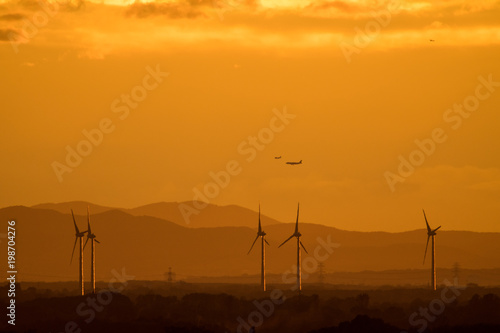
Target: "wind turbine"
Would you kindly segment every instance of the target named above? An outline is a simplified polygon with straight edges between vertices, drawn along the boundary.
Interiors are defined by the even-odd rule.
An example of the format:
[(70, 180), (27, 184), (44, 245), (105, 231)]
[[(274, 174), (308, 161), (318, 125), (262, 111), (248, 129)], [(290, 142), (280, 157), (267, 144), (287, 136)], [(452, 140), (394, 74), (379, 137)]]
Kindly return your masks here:
[(278, 247), (280, 247), (294, 237), (298, 238), (297, 239), (297, 287), (300, 294), (301, 288), (301, 248), (300, 250), (301, 246), (307, 254), (308, 253), (304, 246), (300, 240), (301, 234), (298, 229), (299, 209), (299, 203), (298, 205), (296, 223), (295, 230), (294, 234), (293, 234)]
[(427, 228), (427, 235), (428, 235), (426, 247), (424, 255), (424, 259), (423, 263), (425, 263), (426, 254), (428, 246), (429, 240), (432, 236), (431, 252), (432, 256), (431, 271), (431, 281), (432, 289), (436, 291), (436, 280), (435, 259), (435, 241), (436, 231), (442, 226), (440, 226), (435, 229), (431, 229), (431, 228), (428, 223), (425, 213), (424, 209), (423, 212)]
[(259, 237), (261, 238), (261, 253), (262, 257), (261, 262), (261, 284), (263, 291), (266, 291), (265, 270), (265, 246), (264, 242), (268, 244), (269, 246), (269, 244), (265, 238), (266, 234), (262, 229), (261, 225), (260, 212), (260, 203), (259, 206), (259, 219), (258, 230), (257, 235), (250, 249), (247, 254), (248, 255)]
[(84, 285), (83, 264), (83, 246), (82, 239), (83, 237), (87, 231), (84, 231), (80, 232), (75, 220), (74, 214), (72, 208), (71, 210), (72, 216), (76, 233), (75, 234), (75, 240), (71, 258), (70, 263), (71, 265), (74, 253), (74, 252), (78, 238), (80, 239), (79, 246), (80, 244), (79, 259), (79, 277), (80, 291), (81, 295), (84, 295)]
[(91, 240), (91, 256), (92, 260), (91, 269), (91, 279), (92, 293), (95, 294), (95, 242), (100, 243), (96, 238), (95, 233), (94, 235), (91, 231), (90, 221), (89, 208), (87, 210), (88, 230), (87, 239), (84, 246), (84, 249), (89, 239)]

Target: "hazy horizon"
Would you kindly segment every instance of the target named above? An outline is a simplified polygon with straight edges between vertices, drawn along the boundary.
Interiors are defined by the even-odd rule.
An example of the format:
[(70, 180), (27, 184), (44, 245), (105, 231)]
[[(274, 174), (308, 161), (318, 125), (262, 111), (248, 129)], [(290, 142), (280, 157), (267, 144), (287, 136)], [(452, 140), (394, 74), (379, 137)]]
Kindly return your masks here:
[[(39, 3), (31, 0), (0, 0), (0, 52), (2, 75), (0, 133), (3, 155), (0, 202), (5, 206), (84, 200), (114, 207), (135, 207), (156, 202), (191, 201), (197, 199), (220, 205), (234, 204), (256, 211), (260, 200), (263, 213), (281, 221), (294, 221), (296, 202), (302, 204), (301, 219), (348, 230), (397, 232), (425, 228), (422, 212), (425, 208), (429, 223), (450, 230), (500, 232), (500, 158), (495, 145), (500, 141), (498, 127), (500, 99), (500, 1), (401, 1), (220, 0), (185, 1), (57, 0)], [(284, 164), (303, 160), (301, 165)]]
[[(40, 209), (54, 209), (48, 207), (40, 207), (38, 206), (51, 205), (69, 205), (73, 208), (75, 215), (86, 216), (86, 211), (81, 211), (74, 207), (76, 205), (70, 205), (72, 203), (87, 204), (99, 206), (112, 210), (131, 210), (158, 204), (187, 204), (191, 205), (192, 201), (158, 202), (150, 203), (145, 205), (126, 207), (112, 206), (108, 206), (93, 202), (82, 200), (76, 200), (78, 201), (54, 202), (45, 202), (32, 205), (16, 205), (0, 207), (0, 209), (18, 206)], [(345, 231), (366, 232), (377, 232), (398, 233), (415, 231), (420, 230), (425, 230), (425, 224), (416, 226), (413, 228), (402, 230), (391, 230), (393, 231), (376, 229), (370, 230), (360, 230), (345, 228), (341, 228), (335, 225), (322, 223), (317, 221), (309, 221), (301, 219), (300, 223), (311, 224), (317, 224)], [(284, 220), (280, 220), (268, 214), (264, 214), (262, 215), (274, 220), (278, 223), (289, 224), (295, 223), (295, 217)], [(474, 232), (497, 233), (499, 231), (489, 230), (482, 230), (482, 231), (467, 229), (445, 229), (441, 228), (441, 231), (467, 231)], [(223, 208), (234, 206), (244, 208), (258, 214), (258, 210), (234, 204), (221, 205), (211, 204), (210, 205)], [(182, 226), (184, 224), (185, 227), (193, 227), (185, 219), (184, 223), (176, 223)], [(59, 209), (55, 209), (57, 211), (64, 214), (70, 214), (69, 210), (67, 211)], [(154, 216), (169, 221), (169, 216)], [(219, 227), (217, 226), (211, 226), (197, 225), (194, 227)], [(256, 222), (254, 226), (248, 226), (253, 229), (257, 228)], [(199, 212), (202, 213), (204, 209), (200, 209)], [(130, 214), (130, 212), (122, 211), (125, 213)], [(242, 225), (234, 225), (238, 227)], [(100, 214), (101, 212), (96, 213)]]

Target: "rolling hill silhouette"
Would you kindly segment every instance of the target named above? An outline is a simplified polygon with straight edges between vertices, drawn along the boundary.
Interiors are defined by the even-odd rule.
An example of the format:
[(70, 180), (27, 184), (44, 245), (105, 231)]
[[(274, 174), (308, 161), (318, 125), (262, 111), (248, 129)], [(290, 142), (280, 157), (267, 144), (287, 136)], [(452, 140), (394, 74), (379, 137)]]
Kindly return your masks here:
[[(246, 255), (255, 236), (255, 228), (232, 226), (209, 228), (190, 228), (153, 216), (135, 216), (120, 210), (104, 210), (91, 216), (92, 229), (101, 242), (96, 247), (96, 269), (97, 280), (110, 280), (113, 276), (112, 271), (124, 269), (137, 279), (163, 280), (168, 267), (172, 267), (180, 279), (192, 276), (213, 276), (255, 274), (259, 272), (259, 250)], [(350, 271), (406, 269), (422, 269), (428, 267), (422, 265), (426, 233), (424, 229), (399, 233), (373, 232), (352, 232), (316, 224), (301, 223), (302, 241), (310, 255), (303, 254), (303, 260), (309, 257), (314, 258), (316, 252), (323, 257), (326, 252), (319, 244), (329, 241), (340, 244), (327, 259), (325, 264), (329, 272)], [(27, 281), (61, 281), (76, 280), (78, 268), (76, 262), (69, 266), (74, 237), (74, 229), (70, 213), (62, 213), (49, 209), (32, 208), (21, 206), (14, 206), (0, 209), (0, 220), (16, 219), (18, 278)], [(437, 266), (450, 268), (456, 262), (466, 269), (498, 268), (500, 252), (500, 233), (480, 233), (464, 231), (450, 231), (442, 230), (437, 238)], [(294, 227), (293, 222), (266, 226), (267, 239), (271, 245), (267, 250), (267, 267), (269, 274), (284, 274), (289, 277), (293, 273), (296, 252), (294, 244), (286, 244), (278, 250), (277, 245), (287, 238)], [(75, 217), (80, 229), (86, 229), (86, 210), (75, 206)], [(90, 251), (86, 248), (84, 265), (87, 278), (90, 270)], [(5, 251), (6, 242), (1, 241), (0, 248)], [(312, 273), (314, 261), (308, 258)]]
[[(75, 202), (55, 203), (48, 203), (32, 206), (32, 208), (49, 209), (57, 211), (66, 215), (72, 209), (76, 212), (84, 212), (89, 205), (91, 213), (96, 214), (112, 210), (119, 210), (134, 216), (149, 216), (167, 220), (186, 227), (211, 227), (234, 226), (241, 226), (254, 227), (258, 218), (258, 213), (249, 209), (234, 205), (222, 206), (207, 204), (206, 208), (197, 210), (199, 214), (190, 214), (188, 220), (183, 216), (179, 208), (181, 204), (194, 209), (193, 202), (162, 202), (145, 205), (130, 209), (107, 207), (94, 204), (82, 201), (73, 201)], [(279, 224), (280, 222), (267, 216), (262, 213), (261, 218), (263, 226), (274, 224)], [(200, 205), (205, 205), (205, 203), (200, 203)]]

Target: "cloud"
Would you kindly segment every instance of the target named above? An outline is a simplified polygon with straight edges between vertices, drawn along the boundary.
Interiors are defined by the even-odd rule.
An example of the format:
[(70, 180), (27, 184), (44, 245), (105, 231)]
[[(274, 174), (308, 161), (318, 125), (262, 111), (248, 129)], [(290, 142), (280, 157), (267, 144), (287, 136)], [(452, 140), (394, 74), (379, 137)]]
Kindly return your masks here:
[(18, 41), (22, 39), (22, 35), (17, 31), (13, 29), (0, 29), (0, 41)]
[(241, 9), (256, 9), (259, 5), (257, 0), (183, 0), (185, 1), (169, 2), (161, 2), (157, 1), (144, 3), (137, 1), (127, 7), (126, 16), (134, 16), (140, 18), (146, 18), (152, 16), (164, 16), (175, 19), (184, 18), (190, 19), (214, 17), (214, 11), (224, 10), (222, 11)]
[(16, 1), (13, 1), (9, 3), (12, 6), (16, 6), (24, 9), (31, 10), (39, 10), (40, 8), (40, 4), (38, 1), (34, 0), (20, 0)]
[(101, 60), (105, 58), (110, 52), (112, 50), (108, 47), (98, 47), (100, 48), (92, 47), (88, 47), (90, 48), (79, 50), (76, 56), (80, 59), (87, 58), (85, 59), (97, 60)]
[(202, 5), (193, 6), (188, 3), (144, 3), (136, 2), (129, 6), (125, 12), (127, 16), (134, 16), (140, 18), (144, 18), (152, 16), (164, 16), (175, 19), (184, 18), (193, 19), (197, 18), (206, 17), (205, 12), (197, 7)]
[(387, 0), (379, 1), (365, 0), (355, 2), (339, 0), (332, 1), (327, 0), (313, 2), (302, 10), (303, 15), (310, 16), (328, 17), (332, 18), (337, 17), (344, 17), (347, 15), (351, 18), (360, 19), (372, 16), (375, 11), (386, 10), (392, 8), (397, 8), (399, 13), (405, 13), (409, 16), (420, 17), (423, 15), (428, 15), (436, 17), (464, 15), (498, 9), (500, 5), (500, 1), (496, 0), (480, 0), (476, 1), (456, 0), (427, 1), (417, 0), (404, 1), (398, 0)]
[(21, 20), (25, 18), (26, 18), (26, 16), (22, 14), (16, 13), (11, 13), (13, 14), (8, 14), (0, 15), (0, 21), (14, 21)]
[(460, 9), (456, 11), (456, 14), (460, 15), (490, 10), (494, 8), (498, 8), (500, 2), (497, 0), (485, 0), (465, 1), (465, 0), (461, 2), (461, 4)]
[(181, 1), (178, 3), (186, 3), (192, 6), (199, 6), (214, 7), (218, 4), (222, 4), (227, 6), (236, 7), (246, 6), (247, 7), (255, 7), (259, 6), (259, 2), (256, 0), (187, 0), (185, 1)]
[(449, 26), (440, 21), (434, 21), (429, 25), (423, 28), (433, 30), (445, 29), (449, 28)]
[[(79, 53), (78, 58), (102, 59), (103, 55), (133, 48), (154, 49), (168, 41), (171, 50), (180, 45), (208, 45), (210, 41), (217, 40), (232, 48), (236, 44), (245, 47), (268, 47), (298, 50), (318, 49), (340, 51), (336, 46), (342, 41), (352, 41), (356, 35), (357, 28), (363, 30), (368, 22), (374, 20), (373, 15), (386, 6), (386, 2), (368, 0), (352, 2), (346, 0), (318, 1), (299, 8), (264, 7), (263, 3), (255, 0), (198, 0), (138, 2), (129, 5), (115, 6), (80, 0), (45, 0), (45, 3), (59, 4), (57, 18), (48, 24), (36, 42), (42, 44), (50, 39), (52, 43), (61, 43), (85, 50)], [(403, 11), (393, 15), (393, 19), (378, 35), (369, 46), (369, 50), (386, 50), (390, 48), (429, 46), (428, 38), (439, 40), (439, 46), (468, 45), (492, 45), (500, 43), (497, 37), (500, 27), (497, 17), (500, 13), (500, 7), (467, 15), (458, 16), (453, 13), (463, 5), (456, 0), (446, 1), (437, 1), (435, 5), (424, 2), (425, 6), (415, 7), (418, 2), (405, 2)], [(32, 21), (33, 13), (44, 11), (38, 2), (33, 0), (9, 1), (10, 10), (0, 15), (0, 28), (7, 29), (22, 28), (14, 26), (23, 16)], [(80, 10), (78, 14), (68, 13), (69, 8), (79, 9), (86, 3), (86, 10)], [(223, 14), (232, 16), (221, 24), (219, 19)], [(98, 52), (99, 48), (107, 48), (106, 52)], [(187, 27), (182, 20), (190, 20)], [(32, 6), (33, 11), (26, 8)]]
[(9, 3), (10, 10), (16, 8), (25, 11), (34, 12), (41, 11), (45, 8), (51, 8), (51, 10), (70, 12), (76, 11), (84, 8), (86, 4), (86, 0), (21, 0), (17, 1), (13, 1)]
[(85, 7), (86, 5), (86, 1), (82, 0), (63, 0), (59, 2), (58, 2), (61, 7), (62, 10), (71, 12), (73, 11), (77, 11)]
[(316, 2), (311, 4), (304, 9), (319, 13), (322, 12), (327, 12), (336, 11), (346, 13), (350, 13), (357, 12), (361, 11), (361, 6), (353, 3), (349, 3), (344, 1), (325, 1), (321, 2)]

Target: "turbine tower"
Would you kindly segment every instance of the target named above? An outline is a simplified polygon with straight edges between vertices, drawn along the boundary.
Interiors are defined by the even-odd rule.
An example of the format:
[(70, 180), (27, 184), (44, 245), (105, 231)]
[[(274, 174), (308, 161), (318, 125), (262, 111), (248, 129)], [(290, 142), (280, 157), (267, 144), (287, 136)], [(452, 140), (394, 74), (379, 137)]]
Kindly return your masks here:
[(79, 276), (80, 294), (84, 296), (84, 285), (83, 264), (83, 244), (82, 239), (85, 234), (88, 231), (84, 231), (80, 232), (75, 220), (74, 214), (72, 209), (71, 208), (71, 212), (73, 220), (76, 233), (75, 234), (75, 240), (71, 258), (70, 263), (71, 264), (74, 253), (74, 252), (78, 238), (80, 240), (79, 245), (80, 245), (79, 256)]
[(435, 259), (435, 241), (436, 231), (442, 226), (440, 226), (435, 229), (431, 229), (428, 223), (425, 213), (424, 209), (423, 212), (426, 224), (427, 230), (427, 235), (428, 235), (426, 247), (424, 255), (424, 259), (423, 263), (425, 263), (425, 259), (429, 241), (429, 238), (432, 238), (431, 247), (431, 253), (432, 257), (431, 261), (431, 285), (433, 290), (436, 290), (436, 280)]
[(298, 229), (299, 209), (299, 203), (298, 205), (296, 223), (295, 230), (294, 234), (293, 234), (278, 247), (278, 248), (285, 244), (287, 242), (294, 237), (298, 238), (297, 239), (297, 288), (300, 294), (301, 288), (301, 248), (300, 250), (301, 246), (307, 254), (308, 253), (307, 251), (300, 240), (301, 234)]
[(247, 254), (248, 255), (251, 251), (254, 245), (259, 237), (261, 238), (261, 253), (262, 257), (261, 262), (261, 286), (263, 291), (266, 291), (265, 270), (265, 243), (269, 244), (265, 238), (266, 234), (262, 229), (261, 225), (260, 212), (260, 203), (259, 205), (259, 219), (258, 230), (257, 235), (250, 249)]
[(95, 242), (100, 243), (96, 238), (95, 233), (94, 235), (91, 231), (90, 221), (89, 208), (87, 210), (88, 230), (87, 239), (84, 246), (84, 249), (89, 239), (91, 240), (91, 256), (92, 260), (91, 267), (91, 281), (92, 293), (95, 294)]

